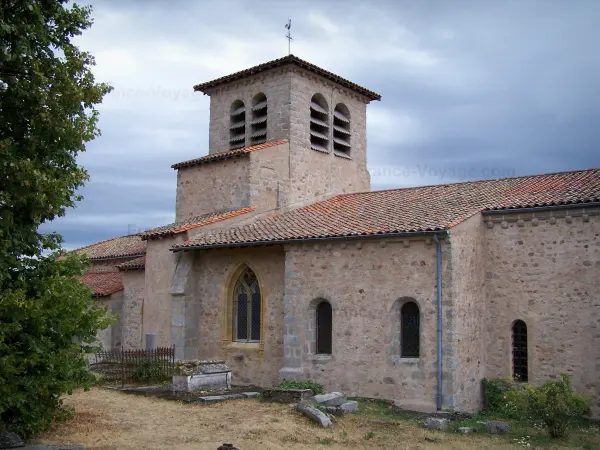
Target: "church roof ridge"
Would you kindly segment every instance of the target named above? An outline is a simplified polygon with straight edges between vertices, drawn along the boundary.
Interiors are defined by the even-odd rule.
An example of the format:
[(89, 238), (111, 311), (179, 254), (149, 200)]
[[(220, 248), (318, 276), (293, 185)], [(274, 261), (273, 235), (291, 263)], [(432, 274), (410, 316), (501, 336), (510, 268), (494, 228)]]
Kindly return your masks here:
[(584, 204), (600, 202), (600, 169), (582, 170), (471, 182), (466, 182), (337, 195), (328, 199), (243, 225), (225, 229), (217, 229), (198, 234), (182, 244), (176, 245), (171, 249), (176, 251), (188, 248), (202, 248), (272, 244), (295, 241), (299, 242), (319, 239), (436, 232), (450, 229), (473, 215), (483, 211)]
[(135, 256), (145, 254), (146, 248), (146, 243), (141, 240), (141, 233), (133, 234), (114, 237), (97, 242), (67, 252), (82, 255), (86, 255), (91, 259), (117, 259), (131, 256)]
[(600, 168), (589, 168), (587, 169), (580, 169), (533, 174), (515, 176), (511, 177), (491, 178), (487, 179), (467, 180), (448, 183), (411, 186), (372, 190), (344, 193), (336, 195), (336, 197), (359, 195), (366, 195), (375, 193), (393, 191), (414, 189), (431, 188), (443, 186), (449, 186), (473, 184), (494, 182), (508, 180), (526, 179), (540, 177), (547, 177), (566, 174), (584, 173), (591, 172), (598, 172), (600, 177)]
[(361, 94), (367, 97), (371, 100), (381, 100), (381, 95), (375, 92), (365, 88), (338, 75), (319, 67), (300, 58), (292, 54), (270, 61), (206, 82), (198, 84), (194, 86), (194, 91), (202, 92), (206, 94), (209, 89), (229, 82), (241, 79), (274, 68), (289, 64), (293, 64), (329, 79), (345, 87)]

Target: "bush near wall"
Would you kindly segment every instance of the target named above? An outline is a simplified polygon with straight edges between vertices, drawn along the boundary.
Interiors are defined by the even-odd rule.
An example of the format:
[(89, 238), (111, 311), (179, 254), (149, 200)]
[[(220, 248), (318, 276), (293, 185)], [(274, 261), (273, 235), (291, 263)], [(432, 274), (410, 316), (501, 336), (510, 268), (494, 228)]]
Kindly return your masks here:
[(557, 380), (549, 380), (537, 387), (530, 384), (519, 383), (510, 379), (501, 379), (483, 380), (484, 404), (487, 411), (511, 419), (538, 422), (543, 422), (551, 438), (557, 438), (566, 436), (575, 423), (589, 415), (592, 398), (576, 393), (573, 389), (570, 376), (562, 373)]

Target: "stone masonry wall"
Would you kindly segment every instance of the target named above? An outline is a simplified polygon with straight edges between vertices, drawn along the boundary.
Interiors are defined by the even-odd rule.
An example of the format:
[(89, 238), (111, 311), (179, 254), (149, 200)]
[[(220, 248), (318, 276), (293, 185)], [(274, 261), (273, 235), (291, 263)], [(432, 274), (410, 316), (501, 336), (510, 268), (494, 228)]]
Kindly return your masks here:
[(143, 343), (142, 326), (142, 318), (144, 301), (145, 281), (145, 270), (142, 269), (122, 271), (124, 290), (123, 305), (121, 315), (121, 327), (122, 345), (124, 349), (140, 349)]
[(580, 392), (595, 395), (594, 413), (600, 417), (600, 280), (600, 208), (568, 209), (541, 212), (485, 216), (486, 262), (485, 269), (487, 304), (486, 329), (486, 368), (488, 377), (506, 377), (512, 374), (511, 349), (511, 327), (516, 319), (526, 322), (528, 335), (529, 381), (537, 384), (564, 372), (572, 375), (574, 388)]
[[(290, 205), (298, 206), (341, 193), (365, 191), (370, 189), (370, 178), (366, 163), (366, 109), (367, 99), (319, 76), (298, 68), (294, 68), (291, 77), (291, 116), (290, 120), (291, 180)], [(328, 102), (330, 125), (330, 152), (325, 154), (310, 148), (310, 105), (313, 94), (321, 93)], [(339, 157), (333, 150), (333, 110), (338, 103), (346, 104), (350, 112), (351, 149), (349, 158), (344, 155)]]
[(143, 309), (142, 336), (143, 342), (146, 333), (157, 333), (157, 346), (172, 346), (171, 331), (171, 315), (172, 311), (171, 286), (174, 264), (174, 254), (169, 250), (173, 245), (184, 242), (184, 236), (180, 234), (173, 237), (166, 237), (162, 239), (154, 239), (147, 241), (145, 272), (145, 289)]
[(290, 162), (289, 143), (288, 143), (256, 151), (249, 154), (250, 161), (249, 166), (250, 205), (254, 207), (256, 215), (267, 212), (275, 211), (287, 205), (288, 200), (289, 184)]
[[(96, 338), (96, 342), (100, 344), (103, 349), (117, 348), (121, 346), (121, 337), (122, 321), (120, 317), (118, 320), (110, 325), (105, 329), (98, 332)], [(123, 291), (118, 291), (108, 296), (96, 298), (101, 306), (105, 306), (108, 310), (108, 314), (117, 314), (120, 316), (122, 309), (124, 298)]]
[[(284, 256), (282, 247), (267, 247), (269, 248), (227, 249), (200, 251), (191, 255), (194, 259), (192, 268), (187, 278), (190, 284), (186, 298), (186, 345), (196, 350), (195, 359), (224, 359), (232, 369), (234, 383), (250, 383), (269, 387), (278, 381), (278, 372), (282, 365), (283, 349), (283, 301), (284, 279)], [(236, 282), (234, 275), (244, 264), (248, 265), (255, 273), (259, 281), (263, 301), (262, 328), (262, 344), (253, 344), (232, 342), (231, 324), (231, 311), (227, 311), (231, 306), (233, 284)]]
[(248, 157), (241, 157), (178, 169), (176, 199), (176, 221), (204, 214), (239, 209), (249, 206), (250, 200), (249, 173), (248, 175), (249, 161)]
[[(431, 410), (435, 408), (436, 396), (436, 249), (432, 239), (378, 241), (372, 240), (339, 242), (327, 244), (289, 245), (286, 254), (284, 365), (280, 375), (282, 379), (310, 379), (323, 384), (327, 390), (340, 390), (348, 394), (400, 400), (407, 408)], [(420, 307), (420, 358), (400, 358), (400, 306), (407, 301), (415, 301)], [(314, 355), (314, 332), (315, 308), (320, 299), (330, 301), (333, 311), (333, 350), (331, 356)]]
[(443, 295), (448, 297), (446, 301), (447, 308), (444, 312), (444, 326), (448, 328), (448, 341), (444, 343), (444, 371), (449, 375), (445, 378), (449, 381), (445, 386), (447, 399), (446, 407), (464, 411), (478, 411), (482, 406), (481, 380), (485, 377), (485, 353), (484, 336), (487, 331), (484, 322), (486, 311), (484, 280), (484, 232), (481, 214), (477, 214), (451, 229), (450, 234), (450, 285), (443, 286)]
[(282, 67), (258, 74), (211, 90), (209, 133), (209, 154), (230, 150), (229, 139), (230, 114), (232, 102), (241, 99), (246, 107), (246, 146), (251, 146), (250, 139), (251, 129), (250, 125), (252, 100), (258, 93), (264, 93), (267, 98), (268, 105), (267, 126), (267, 140), (287, 139), (289, 135), (290, 86), (290, 67)]

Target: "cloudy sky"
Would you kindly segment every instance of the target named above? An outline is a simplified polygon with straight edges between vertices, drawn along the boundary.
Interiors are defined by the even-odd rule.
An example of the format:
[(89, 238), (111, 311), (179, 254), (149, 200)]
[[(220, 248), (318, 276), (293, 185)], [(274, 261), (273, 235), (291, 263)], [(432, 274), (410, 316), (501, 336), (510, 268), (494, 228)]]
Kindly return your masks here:
[(95, 24), (77, 43), (96, 57), (95, 77), (116, 87), (100, 106), (102, 134), (79, 159), (92, 178), (82, 192), (84, 200), (64, 217), (43, 226), (43, 231), (59, 231), (65, 238), (65, 247), (72, 248), (173, 221), (176, 175), (169, 165), (208, 153), (208, 97), (192, 91), (192, 85), (286, 55), (285, 24), (292, 17), (293, 54), (382, 94), (382, 101), (370, 104), (368, 111), (368, 160), (373, 189), (440, 183), (600, 167), (600, 50), (600, 2), (593, 0), (488, 0), (308, 1), (93, 1)]

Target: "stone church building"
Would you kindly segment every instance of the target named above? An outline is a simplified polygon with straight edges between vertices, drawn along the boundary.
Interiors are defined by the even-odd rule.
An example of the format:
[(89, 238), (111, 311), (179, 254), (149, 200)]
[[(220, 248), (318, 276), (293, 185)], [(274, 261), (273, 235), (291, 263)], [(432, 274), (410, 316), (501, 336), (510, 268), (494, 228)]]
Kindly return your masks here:
[(143, 348), (145, 333), (156, 333), (160, 346), (174, 346), (179, 359), (224, 359), (232, 369), (234, 383), (269, 386), (281, 380), (310, 379), (347, 394), (398, 400), (405, 408), (427, 410), (445, 408), (472, 411), (481, 407), (481, 379), (513, 376), (536, 384), (564, 372), (572, 375), (577, 391), (595, 395), (594, 412), (600, 415), (600, 169), (441, 185), (372, 191), (367, 166), (366, 123), (367, 105), (381, 95), (291, 55), (193, 87), (210, 97), (209, 154), (171, 166), (177, 171), (175, 223), (134, 235), (119, 237), (77, 250), (95, 263), (84, 278), (99, 300), (121, 316), (100, 338), (106, 347)]

